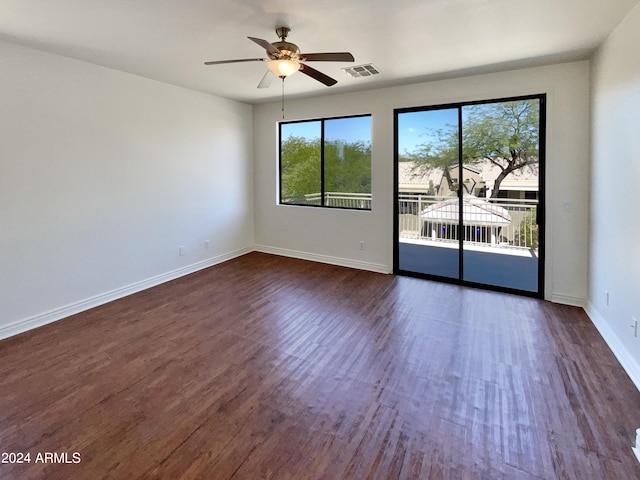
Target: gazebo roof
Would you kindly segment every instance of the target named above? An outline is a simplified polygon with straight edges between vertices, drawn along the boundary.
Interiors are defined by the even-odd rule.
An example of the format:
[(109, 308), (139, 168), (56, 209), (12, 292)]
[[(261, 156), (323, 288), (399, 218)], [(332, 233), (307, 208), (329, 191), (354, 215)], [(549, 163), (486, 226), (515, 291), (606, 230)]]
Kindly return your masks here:
[[(472, 195), (467, 194), (463, 196), (463, 225), (491, 226), (503, 226), (511, 224), (511, 218), (507, 210), (497, 205), (488, 202)], [(429, 206), (420, 213), (420, 218), (424, 220), (448, 224), (458, 224), (459, 220), (459, 204), (457, 196), (448, 199)]]

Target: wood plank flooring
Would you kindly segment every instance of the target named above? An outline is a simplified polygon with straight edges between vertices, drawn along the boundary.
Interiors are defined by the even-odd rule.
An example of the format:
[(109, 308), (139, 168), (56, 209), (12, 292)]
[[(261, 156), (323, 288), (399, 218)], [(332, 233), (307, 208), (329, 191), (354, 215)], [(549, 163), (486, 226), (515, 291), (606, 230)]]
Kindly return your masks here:
[[(31, 453), (31, 464), (0, 464), (1, 479), (433, 479), (640, 479), (640, 466), (630, 449), (640, 422), (640, 395), (582, 310), (533, 299), (402, 277), (384, 275), (257, 253), (251, 254), (0, 342), (0, 452)], [(80, 463), (34, 462), (44, 452), (80, 454)]]

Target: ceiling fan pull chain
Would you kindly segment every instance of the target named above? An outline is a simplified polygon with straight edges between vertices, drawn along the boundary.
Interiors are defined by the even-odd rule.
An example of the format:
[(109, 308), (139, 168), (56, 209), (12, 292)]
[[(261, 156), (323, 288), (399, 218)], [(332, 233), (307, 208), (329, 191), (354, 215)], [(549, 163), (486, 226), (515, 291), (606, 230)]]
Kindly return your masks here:
[(282, 95), (281, 99), (282, 111), (282, 117), (283, 121), (285, 119), (284, 100), (284, 82), (285, 78), (283, 76), (282, 79)]

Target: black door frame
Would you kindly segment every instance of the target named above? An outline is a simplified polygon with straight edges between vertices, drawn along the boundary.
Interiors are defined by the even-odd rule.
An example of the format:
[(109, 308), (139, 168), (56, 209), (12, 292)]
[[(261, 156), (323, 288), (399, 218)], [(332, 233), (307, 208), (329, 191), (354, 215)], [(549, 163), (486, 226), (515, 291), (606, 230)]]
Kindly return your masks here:
[[(546, 204), (545, 181), (546, 175), (546, 93), (452, 103), (394, 109), (394, 177), (393, 270), (394, 274), (421, 278), (503, 292), (538, 298), (544, 298), (544, 290), (546, 238), (545, 234)], [(399, 269), (399, 219), (398, 148), (398, 118), (400, 114), (414, 112), (458, 108), (458, 168), (462, 172), (462, 108), (466, 106), (493, 103), (538, 99), (540, 103), (539, 120), (539, 128), (538, 201), (536, 222), (538, 226), (538, 290), (534, 292), (479, 283), (464, 280), (463, 244), (464, 236), (459, 234), (458, 262), (459, 268), (459, 274), (458, 279), (403, 270)], [(462, 205), (461, 189), (458, 189), (460, 220), (458, 228), (462, 229)]]

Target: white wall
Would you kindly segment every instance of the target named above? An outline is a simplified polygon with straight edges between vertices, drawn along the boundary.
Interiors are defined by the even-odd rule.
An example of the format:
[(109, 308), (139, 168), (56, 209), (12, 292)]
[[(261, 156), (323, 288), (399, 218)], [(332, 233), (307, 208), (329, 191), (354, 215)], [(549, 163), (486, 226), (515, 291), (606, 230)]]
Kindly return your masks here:
[[(0, 43), (0, 296), (0, 338), (61, 317), (249, 250), (253, 243), (252, 107), (13, 44)], [(178, 256), (178, 245), (186, 246), (186, 255)]]
[[(254, 106), (245, 105), (7, 43), (0, 43), (0, 57), (3, 67), (0, 77), (0, 337), (7, 336), (250, 250), (255, 241), (257, 249), (384, 272), (392, 270), (393, 184), (393, 108), (541, 93), (548, 93), (547, 164), (547, 248), (546, 299), (582, 305), (587, 295), (587, 250), (589, 63), (581, 62), (286, 102), (287, 120), (368, 113), (373, 114), (372, 212), (277, 206), (277, 122), (281, 119), (280, 103)], [(186, 255), (178, 256), (178, 245), (187, 247)], [(561, 208), (567, 202), (574, 207), (569, 213)], [(358, 250), (361, 239), (367, 243), (364, 251)]]
[[(640, 59), (638, 52), (640, 41), (640, 6), (637, 6), (601, 46), (594, 59), (592, 70), (592, 147), (591, 190), (589, 303), (587, 311), (635, 382), (640, 389), (640, 330), (635, 338), (632, 326), (632, 315), (640, 322)], [(609, 291), (609, 305), (605, 300)]]
[[(373, 114), (372, 150), (372, 182), (373, 204), (371, 212), (348, 211), (285, 206), (277, 206), (277, 123), (281, 118), (281, 107), (279, 103), (254, 106), (255, 231), (256, 242), (261, 250), (385, 272), (392, 271), (393, 189), (393, 109), (397, 108), (540, 93), (548, 93), (547, 136), (547, 250), (545, 298), (564, 303), (584, 305), (587, 293), (587, 233), (589, 134), (589, 62), (577, 62), (566, 64), (446, 80), (354, 93), (285, 102), (287, 120), (367, 113)], [(359, 240), (367, 242), (365, 251), (359, 251)]]

